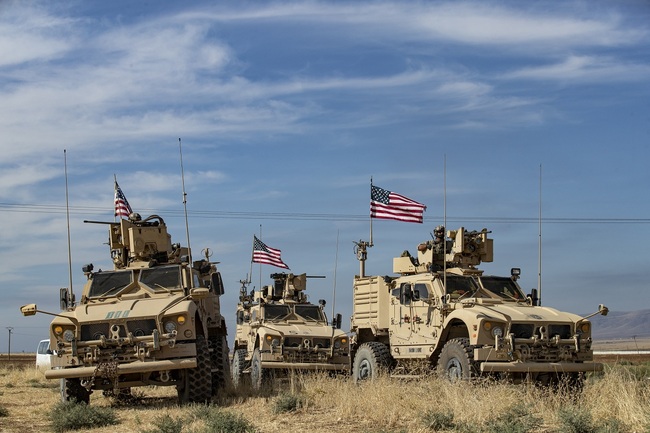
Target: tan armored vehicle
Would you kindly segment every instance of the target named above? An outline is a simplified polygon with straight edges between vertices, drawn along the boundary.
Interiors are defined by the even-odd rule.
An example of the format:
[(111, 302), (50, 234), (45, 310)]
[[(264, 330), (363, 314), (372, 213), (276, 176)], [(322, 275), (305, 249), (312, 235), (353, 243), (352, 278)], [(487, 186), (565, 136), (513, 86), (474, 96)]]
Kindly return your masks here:
[(368, 242), (357, 242), (357, 257), (360, 262), (360, 275), (354, 277), (353, 312), (351, 322), (354, 380), (373, 379), (381, 369), (390, 370), (394, 375), (411, 374), (419, 368), (430, 369), (436, 368), (451, 379), (463, 379), (489, 373), (516, 381), (526, 380), (549, 383), (565, 380), (580, 384), (585, 372), (602, 371), (603, 365), (593, 361), (590, 317), (596, 314), (607, 314), (607, 308), (601, 305), (597, 313), (584, 317), (547, 307), (538, 306), (536, 289), (527, 297), (517, 283), (519, 269), (512, 269), (512, 276), (487, 276), (475, 266), (493, 260), (493, 240), (488, 238), (488, 231), (467, 231), (463, 228), (445, 233), (444, 226), (435, 228), (433, 239), (418, 245), (415, 257), (407, 251), (393, 260), (393, 271), (397, 276), (364, 276)]
[(273, 377), (279, 377), (291, 370), (349, 371), (349, 338), (340, 328), (342, 316), (338, 315), (333, 324), (329, 324), (324, 311), (325, 301), (321, 300), (318, 305), (308, 302), (305, 292), (307, 279), (312, 277), (305, 274), (298, 275), (283, 273), (275, 273), (270, 275), (274, 281), (274, 285), (265, 286), (259, 291), (246, 292), (246, 282), (242, 282), (242, 289), (236, 315), (237, 325), (231, 369), (233, 384), (238, 385), (250, 377), (252, 388), (257, 389), (269, 384)]
[[(75, 305), (74, 295), (67, 289), (61, 289), (61, 313), (56, 315), (50, 326), (50, 342), (57, 355), (52, 357), (52, 368), (44, 372), (47, 379), (62, 379), (62, 399), (88, 403), (94, 389), (118, 396), (126, 396), (131, 387), (151, 385), (176, 386), (180, 403), (206, 402), (225, 385), (230, 376), (225, 321), (221, 314), (219, 297), (223, 294), (223, 284), (214, 262), (209, 262), (209, 250), (203, 259), (191, 263), (189, 249), (172, 243), (163, 219), (155, 214), (142, 220), (137, 213), (109, 225), (109, 244), (115, 270), (94, 272), (92, 264), (82, 267), (87, 279), (79, 304)], [(20, 308), (24, 315), (32, 315), (39, 311), (34, 303)]]

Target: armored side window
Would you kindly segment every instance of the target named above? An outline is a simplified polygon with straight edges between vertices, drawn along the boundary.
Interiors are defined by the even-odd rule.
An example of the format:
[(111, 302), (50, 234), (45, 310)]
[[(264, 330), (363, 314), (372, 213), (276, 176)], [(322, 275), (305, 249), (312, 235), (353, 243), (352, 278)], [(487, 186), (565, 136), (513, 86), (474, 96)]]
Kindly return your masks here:
[(429, 291), (427, 285), (422, 283), (417, 283), (414, 288), (413, 291), (413, 300), (424, 300), (429, 299)]

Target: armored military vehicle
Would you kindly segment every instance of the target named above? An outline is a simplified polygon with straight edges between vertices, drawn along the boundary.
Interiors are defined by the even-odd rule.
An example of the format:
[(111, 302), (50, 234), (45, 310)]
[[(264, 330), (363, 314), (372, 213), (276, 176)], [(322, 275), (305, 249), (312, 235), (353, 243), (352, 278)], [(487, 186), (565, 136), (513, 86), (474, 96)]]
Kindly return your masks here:
[(260, 290), (247, 293), (246, 282), (242, 282), (242, 289), (236, 315), (236, 332), (231, 370), (233, 382), (236, 386), (249, 379), (253, 389), (258, 390), (264, 386), (269, 385), (273, 378), (282, 376), (291, 370), (343, 372), (349, 371), (349, 338), (340, 328), (342, 319), (339, 314), (330, 325), (324, 312), (325, 300), (320, 300), (318, 306), (309, 302), (305, 293), (307, 279), (313, 277), (305, 274), (295, 275), (291, 273), (275, 273), (270, 276), (275, 281), (273, 285), (265, 286)]
[(513, 268), (510, 276), (488, 276), (475, 266), (493, 260), (493, 240), (488, 238), (489, 230), (468, 231), (463, 228), (445, 233), (444, 227), (437, 226), (431, 239), (418, 245), (415, 257), (406, 251), (393, 260), (393, 271), (397, 276), (364, 276), (368, 242), (357, 242), (357, 257), (360, 262), (360, 275), (354, 277), (353, 314), (351, 319), (353, 371), (355, 381), (375, 378), (383, 368), (395, 375), (411, 375), (424, 369), (436, 369), (454, 381), (481, 375), (504, 376), (516, 382), (523, 380), (546, 383), (562, 380), (580, 383), (585, 372), (602, 371), (603, 365), (593, 362), (590, 316), (607, 313), (607, 308), (601, 305), (598, 312), (585, 317), (538, 305), (536, 289), (526, 296), (518, 284), (519, 269)]
[[(95, 271), (92, 264), (82, 267), (87, 279), (79, 304), (69, 289), (61, 289), (61, 314), (39, 312), (55, 315), (50, 327), (50, 346), (57, 353), (52, 358), (52, 368), (44, 372), (47, 379), (61, 379), (63, 399), (88, 403), (92, 392), (96, 390), (122, 397), (133, 387), (150, 385), (176, 386), (180, 403), (206, 402), (225, 385), (230, 376), (225, 320), (220, 312), (220, 297), (224, 289), (216, 263), (209, 261), (210, 251), (205, 249), (205, 258), (191, 262), (189, 249), (172, 242), (164, 220), (155, 214), (145, 219), (133, 213), (127, 219), (103, 224), (109, 225), (109, 243), (114, 270)], [(20, 308), (26, 317), (39, 311), (34, 303)]]

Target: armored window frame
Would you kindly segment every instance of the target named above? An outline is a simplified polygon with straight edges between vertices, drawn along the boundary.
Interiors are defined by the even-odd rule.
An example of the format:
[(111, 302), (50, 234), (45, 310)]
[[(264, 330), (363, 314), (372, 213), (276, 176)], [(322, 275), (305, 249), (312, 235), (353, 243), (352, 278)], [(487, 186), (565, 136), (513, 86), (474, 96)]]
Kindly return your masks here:
[[(182, 284), (181, 267), (177, 265), (173, 265), (169, 266), (163, 266), (141, 269), (138, 281), (141, 287), (144, 287), (154, 292), (165, 292), (178, 291), (183, 289)], [(174, 285), (174, 279), (176, 282)]]

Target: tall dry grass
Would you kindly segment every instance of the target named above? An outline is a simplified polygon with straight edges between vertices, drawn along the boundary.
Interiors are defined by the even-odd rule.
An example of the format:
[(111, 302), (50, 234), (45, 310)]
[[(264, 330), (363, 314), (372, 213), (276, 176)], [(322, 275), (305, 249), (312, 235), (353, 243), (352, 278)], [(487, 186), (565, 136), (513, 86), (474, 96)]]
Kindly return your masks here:
[[(647, 378), (650, 366), (640, 373), (637, 367), (618, 365), (607, 370), (601, 377), (589, 377), (582, 392), (577, 394), (565, 389), (550, 389), (488, 381), (450, 383), (435, 376), (409, 380), (400, 380), (382, 377), (375, 381), (356, 385), (347, 377), (332, 378), (326, 375), (293, 375), (285, 380), (276, 382), (274, 392), (258, 396), (249, 389), (231, 390), (214, 401), (224, 410), (243, 417), (252, 423), (259, 432), (270, 433), (308, 432), (312, 433), (333, 432), (384, 433), (411, 432), (420, 433), (433, 431), (426, 422), (427, 415), (445, 414), (453, 417), (453, 425), (443, 431), (460, 432), (495, 432), (500, 430), (494, 426), (500, 414), (528, 416), (537, 422), (537, 428), (527, 431), (552, 432), (572, 431), (566, 425), (565, 411), (587, 417), (594, 428), (586, 431), (598, 432), (597, 426), (610, 425), (609, 433), (628, 432), (650, 433), (650, 382)], [(0, 416), (0, 431), (26, 433), (50, 430), (48, 415), (59, 401), (58, 382), (44, 379), (43, 374), (32, 369), (0, 369), (0, 408), (6, 409), (6, 416)], [(204, 431), (201, 420), (193, 418), (193, 407), (178, 407), (174, 388), (145, 387), (135, 389), (138, 399), (131, 405), (121, 405), (99, 393), (91, 395), (91, 405), (113, 407), (121, 424), (91, 430), (98, 433), (120, 431), (155, 431), (155, 421), (167, 415), (172, 418), (188, 420), (183, 427), (183, 433), (200, 433)], [(291, 410), (278, 410), (278, 401), (288, 393), (297, 396), (301, 404)]]

